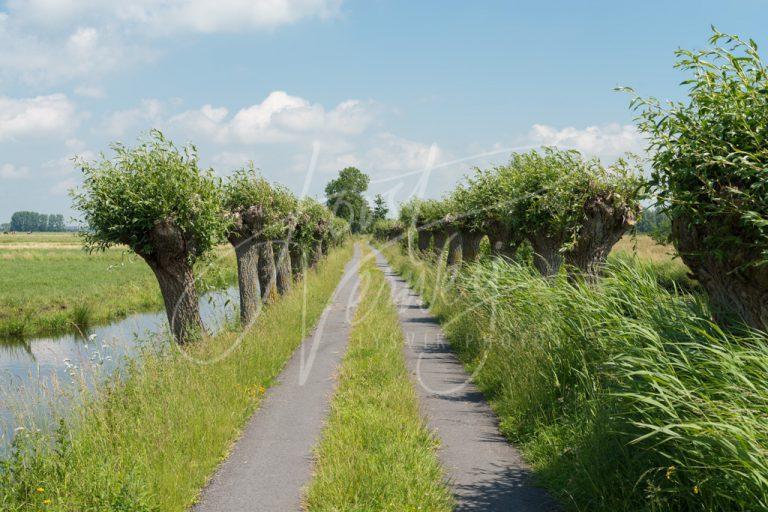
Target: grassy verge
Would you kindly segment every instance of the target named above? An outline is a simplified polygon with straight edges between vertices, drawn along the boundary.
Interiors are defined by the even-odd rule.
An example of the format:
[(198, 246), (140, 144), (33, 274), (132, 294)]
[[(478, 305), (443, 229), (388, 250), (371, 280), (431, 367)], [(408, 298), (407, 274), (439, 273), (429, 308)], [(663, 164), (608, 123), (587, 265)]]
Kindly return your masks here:
[(570, 509), (614, 511), (768, 510), (768, 380), (768, 340), (758, 333), (727, 333), (710, 322), (706, 305), (693, 295), (677, 293), (661, 286), (652, 266), (613, 265), (597, 287), (568, 282), (567, 278), (544, 280), (528, 267), (491, 259), (465, 267), (456, 275), (441, 273), (441, 266), (404, 256), (397, 247), (386, 250), (392, 264), (419, 289), (441, 321), (452, 344), (497, 412), (504, 434), (520, 445), (545, 485)]
[(164, 354), (147, 353), (119, 379), (115, 378), (64, 420), (51, 443), (49, 437), (30, 430), (17, 434), (13, 456), (0, 464), (0, 510), (9, 512), (47, 510), (74, 512), (119, 511), (185, 511), (226, 453), (248, 417), (257, 409), (264, 391), (278, 374), (311, 325), (318, 319), (338, 282), (351, 253), (351, 244), (332, 252), (306, 279), (305, 286), (298, 286), (273, 305), (265, 309), (250, 331), (240, 339), (238, 332), (228, 332), (192, 345), (182, 350), (173, 344)]
[[(0, 246), (0, 337), (23, 337), (60, 334), (110, 322), (134, 312), (161, 309), (163, 305), (158, 285), (150, 269), (143, 260), (120, 249), (113, 249), (90, 256), (79, 247), (79, 239), (70, 234), (39, 234), (35, 235), (1, 235)], [(203, 288), (220, 288), (236, 282), (236, 268), (233, 250), (223, 246), (211, 262), (197, 266)]]
[(330, 417), (317, 452), (316, 473), (307, 493), (308, 511), (409, 511), (413, 510), (452, 511), (452, 497), (445, 484), (441, 468), (436, 457), (436, 441), (426, 427), (420, 415), (416, 395), (406, 369), (403, 353), (404, 340), (395, 308), (391, 300), (389, 286), (369, 255), (361, 269), (361, 298), (355, 317), (348, 350), (340, 372), (338, 388), (332, 402)]

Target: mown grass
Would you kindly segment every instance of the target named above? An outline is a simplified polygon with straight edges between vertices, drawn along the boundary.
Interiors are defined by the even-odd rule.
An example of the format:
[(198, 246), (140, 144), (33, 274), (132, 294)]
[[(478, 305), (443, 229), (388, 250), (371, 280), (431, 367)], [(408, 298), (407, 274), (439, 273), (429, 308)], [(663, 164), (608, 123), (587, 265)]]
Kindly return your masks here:
[(264, 391), (278, 374), (286, 361), (324, 309), (343, 272), (352, 250), (350, 244), (333, 251), (306, 279), (305, 286), (298, 286), (264, 311), (249, 331), (241, 338), (239, 332), (228, 332), (187, 346), (183, 351), (173, 344), (166, 344), (167, 350), (147, 352), (121, 375), (114, 377), (62, 420), (60, 428), (52, 437), (28, 429), (17, 434), (11, 457), (0, 465), (0, 510), (13, 512), (47, 510), (63, 512), (130, 511), (182, 511), (187, 509), (230, 447), (246, 420), (258, 407)]
[(420, 414), (416, 395), (405, 365), (403, 350), (404, 340), (389, 286), (382, 272), (376, 268), (372, 254), (369, 250), (360, 271), (362, 291), (351, 334), (349, 348), (340, 371), (338, 388), (332, 402), (330, 416), (317, 451), (316, 474), (307, 492), (307, 508), (311, 511), (452, 511), (453, 500), (436, 456), (437, 441), (428, 430)]
[[(82, 330), (88, 326), (104, 324), (134, 312), (160, 309), (163, 305), (158, 285), (151, 271), (144, 261), (120, 248), (90, 255), (80, 248), (78, 238), (71, 234), (34, 234), (30, 235), (0, 235), (0, 337), (25, 337), (57, 334)], [(198, 265), (202, 288), (220, 288), (236, 282), (236, 270), (234, 252), (228, 247), (221, 247), (211, 259)]]
[(499, 415), (503, 432), (521, 447), (542, 481), (569, 509), (587, 511), (768, 511), (768, 352), (768, 339), (758, 332), (726, 332), (710, 321), (707, 306), (699, 296), (676, 292), (661, 286), (652, 266), (632, 265), (616, 260), (596, 287), (569, 281), (563, 276), (545, 281), (528, 266), (491, 259), (464, 268), (457, 274), (443, 272), (443, 265), (409, 258), (393, 247), (386, 252), (394, 266), (419, 289), (441, 321), (452, 344)]

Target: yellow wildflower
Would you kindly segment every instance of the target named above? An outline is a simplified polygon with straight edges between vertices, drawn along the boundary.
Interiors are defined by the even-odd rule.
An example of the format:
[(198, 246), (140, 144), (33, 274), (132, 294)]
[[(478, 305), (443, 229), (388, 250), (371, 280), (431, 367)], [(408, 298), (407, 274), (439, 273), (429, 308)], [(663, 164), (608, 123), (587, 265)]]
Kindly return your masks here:
[(699, 489), (698, 485), (695, 485), (693, 488), (693, 493), (695, 494), (699, 494)]
[(42, 493), (44, 492), (44, 488), (42, 487), (37, 487), (36, 490), (37, 493)]
[(671, 477), (675, 470), (675, 466), (671, 466), (667, 469), (666, 474), (666, 479), (670, 481)]
[(45, 505), (48, 505), (52, 503), (52, 500), (50, 499), (46, 499), (41, 502)]

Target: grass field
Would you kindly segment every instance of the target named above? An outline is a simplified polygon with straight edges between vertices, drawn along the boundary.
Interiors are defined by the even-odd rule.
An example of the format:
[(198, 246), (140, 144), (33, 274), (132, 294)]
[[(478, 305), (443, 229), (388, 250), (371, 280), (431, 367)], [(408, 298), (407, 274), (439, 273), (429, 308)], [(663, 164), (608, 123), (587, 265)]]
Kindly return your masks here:
[(409, 258), (393, 246), (386, 251), (391, 263), (421, 292), (438, 318), (452, 344), (499, 416), (502, 432), (522, 448), (543, 483), (572, 511), (651, 512), (706, 510), (768, 510), (768, 458), (765, 448), (768, 444), (768, 386), (763, 376), (768, 372), (768, 344), (763, 334), (751, 332), (726, 332), (712, 322), (703, 297), (660, 285), (657, 263), (614, 260), (597, 286), (567, 280), (565, 276), (544, 280), (529, 266), (489, 259), (467, 267), (457, 274), (442, 272), (442, 264)]
[(676, 254), (673, 246), (666, 244), (660, 244), (648, 235), (639, 234), (635, 236), (626, 235), (614, 247), (610, 257), (611, 261), (621, 261), (645, 268), (656, 276), (659, 285), (671, 291), (679, 290), (690, 292), (700, 291), (699, 284), (689, 276), (689, 269)]
[[(162, 308), (162, 299), (154, 276), (144, 261), (123, 249), (114, 248), (102, 253), (88, 254), (82, 250), (79, 238), (71, 233), (0, 235), (0, 337), (21, 337), (58, 334), (108, 322), (134, 312)], [(233, 251), (227, 246), (222, 246), (209, 264), (197, 265), (203, 278), (202, 286), (219, 288), (236, 281), (236, 270)]]
[(116, 378), (64, 420), (52, 443), (47, 437), (30, 430), (17, 434), (13, 457), (0, 464), (0, 510), (11, 512), (50, 510), (60, 512), (138, 511), (186, 511), (220, 461), (224, 458), (246, 420), (258, 407), (265, 388), (269, 387), (305, 334), (304, 327), (310, 328), (320, 316), (335, 288), (351, 255), (351, 243), (331, 253), (317, 268), (308, 273), (305, 297), (303, 286), (298, 286), (267, 309), (240, 342), (239, 332), (229, 332), (186, 347), (183, 353), (172, 344), (168, 352), (160, 355), (149, 353), (129, 369), (122, 380)]
[(406, 368), (403, 353), (404, 340), (388, 284), (382, 272), (376, 268), (372, 253), (368, 250), (360, 271), (362, 291), (351, 334), (349, 348), (340, 370), (338, 387), (332, 402), (330, 415), (317, 454), (315, 475), (307, 494), (308, 511), (409, 511), (426, 510), (435, 512), (452, 510), (452, 499), (436, 456), (437, 441), (428, 430), (419, 412), (418, 401)]

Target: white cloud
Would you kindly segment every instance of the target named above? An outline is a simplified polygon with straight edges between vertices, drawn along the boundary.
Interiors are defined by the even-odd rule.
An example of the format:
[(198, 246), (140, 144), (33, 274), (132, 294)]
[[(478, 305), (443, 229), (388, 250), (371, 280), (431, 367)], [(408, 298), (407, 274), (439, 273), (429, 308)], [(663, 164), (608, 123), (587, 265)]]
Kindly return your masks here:
[(106, 93), (100, 87), (92, 86), (77, 86), (74, 91), (78, 96), (94, 99), (101, 99), (106, 97)]
[(613, 159), (627, 152), (639, 153), (643, 151), (644, 143), (642, 136), (633, 125), (621, 125), (616, 123), (597, 126), (589, 126), (583, 129), (572, 127), (558, 128), (547, 125), (535, 124), (532, 128), (528, 138), (535, 144), (545, 146), (556, 146), (569, 149), (575, 149), (591, 156), (596, 156), (606, 159)]
[(379, 173), (407, 172), (425, 169), (441, 162), (444, 158), (444, 151), (436, 144), (427, 144), (399, 137), (389, 133), (384, 133), (377, 136), (373, 147), (366, 152), (364, 159), (367, 165)]
[(66, 178), (56, 183), (49, 188), (49, 194), (56, 196), (63, 196), (68, 194), (70, 189), (75, 188), (78, 184), (77, 180), (73, 178)]
[(324, 19), (338, 14), (342, 0), (219, 0), (215, 3), (208, 0), (135, 0), (128, 2), (121, 0), (8, 0), (5, 12), (0, 12), (0, 72), (9, 77), (35, 84), (55, 83), (85, 76), (92, 79), (139, 62), (151, 61), (157, 57), (159, 47), (169, 36), (181, 33), (212, 33), (269, 30), (305, 19)]
[(78, 122), (75, 107), (64, 94), (53, 94), (28, 98), (17, 99), (6, 97), (0, 97), (0, 140), (31, 136), (37, 136), (55, 133), (68, 133)]
[(27, 177), (29, 174), (29, 169), (26, 167), (19, 167), (12, 164), (7, 163), (0, 165), (0, 179), (19, 179)]
[(98, 155), (94, 152), (89, 150), (79, 150), (75, 153), (66, 155), (62, 157), (50, 160), (43, 163), (41, 167), (50, 175), (59, 176), (63, 176), (71, 174), (77, 169), (76, 160), (80, 160), (91, 161), (96, 159)]
[(145, 27), (147, 31), (187, 31), (204, 33), (234, 31), (250, 29), (269, 29), (288, 24), (307, 18), (327, 18), (338, 14), (342, 0), (219, 0), (215, 2), (208, 0), (134, 0), (127, 2), (120, 0), (10, 0), (7, 5), (12, 15), (27, 23), (48, 27), (63, 26), (86, 22), (116, 20), (127, 25)]
[(162, 116), (164, 110), (164, 106), (162, 102), (156, 99), (144, 99), (137, 107), (130, 109), (116, 111), (109, 115), (105, 123), (106, 132), (111, 136), (116, 137), (122, 137), (137, 129), (144, 131), (154, 128), (160, 127), (164, 122)]
[(230, 117), (227, 109), (206, 105), (199, 109), (183, 112), (171, 118), (170, 125), (199, 136), (209, 137), (221, 144), (258, 144), (293, 141), (313, 137), (333, 137), (343, 135), (356, 135), (365, 131), (372, 121), (373, 115), (368, 104), (355, 100), (344, 101), (329, 112), (321, 104), (313, 104), (303, 98), (290, 95), (283, 91), (273, 91), (260, 103), (242, 108)]
[(0, 46), (3, 50), (0, 54), (0, 73), (12, 79), (18, 79), (36, 86), (53, 84), (79, 77), (97, 78), (115, 70), (130, 66), (138, 61), (149, 61), (155, 57), (155, 53), (144, 43), (124, 36), (120, 28), (108, 25), (103, 27), (85, 26), (75, 26), (69, 29), (48, 31), (22, 23), (16, 19), (6, 15), (0, 17)]

